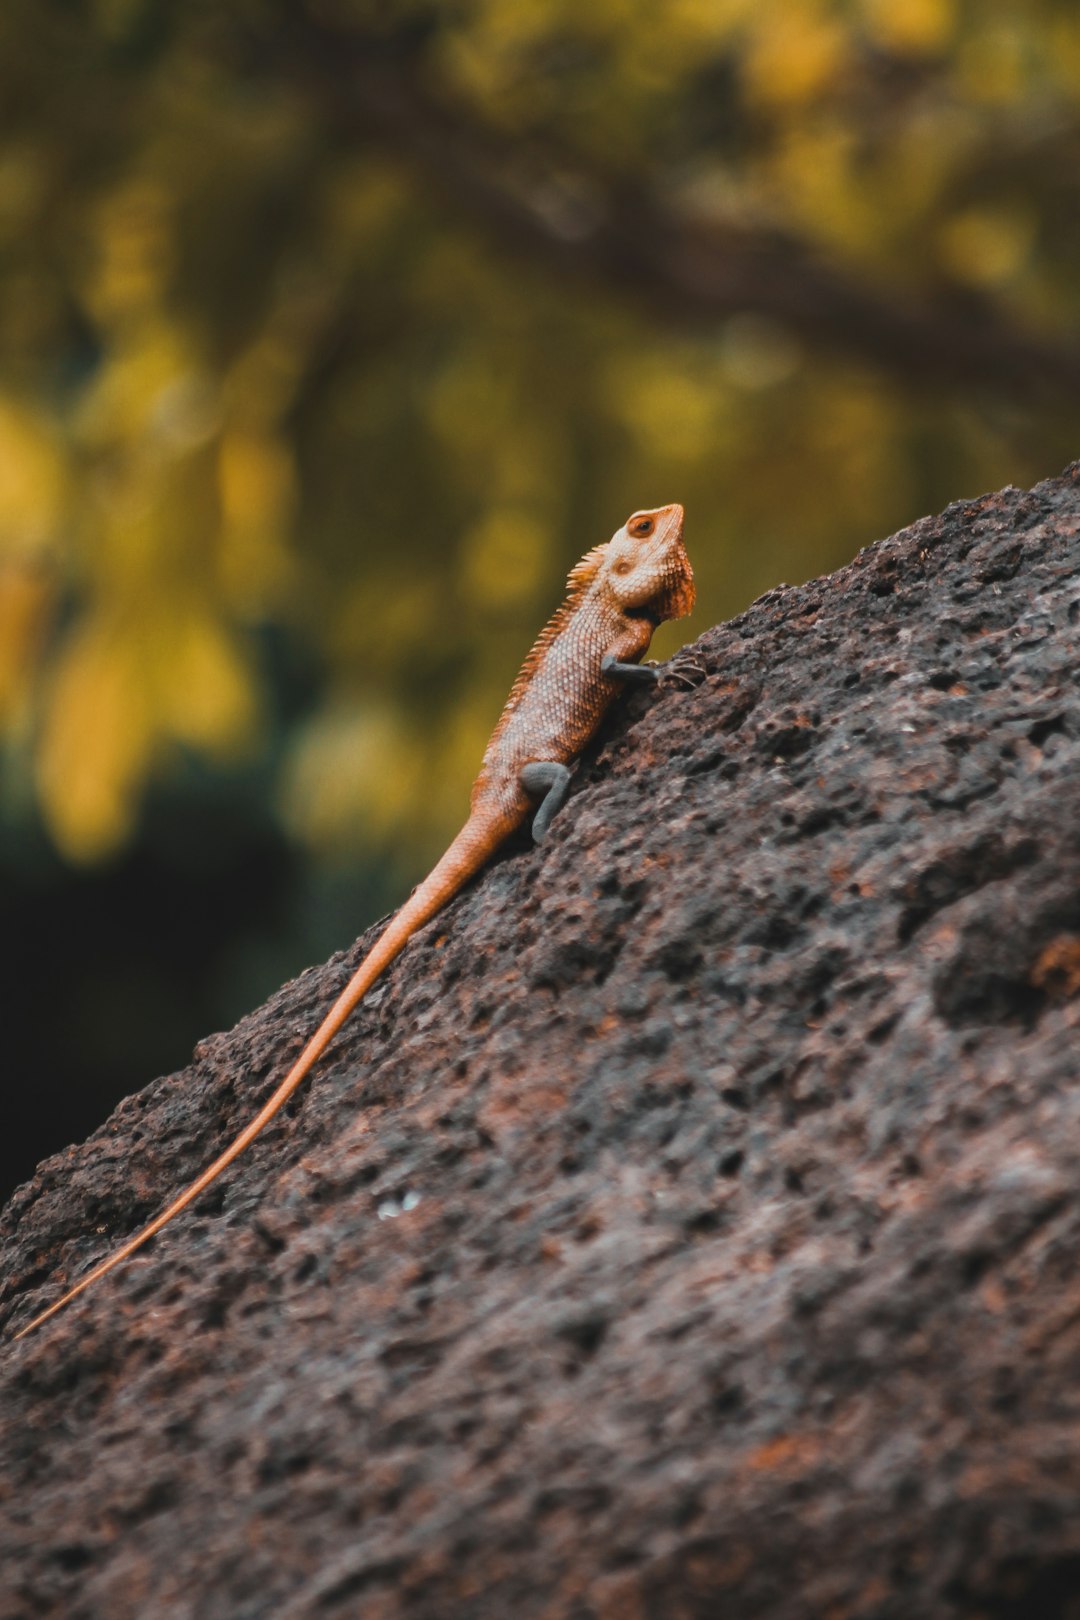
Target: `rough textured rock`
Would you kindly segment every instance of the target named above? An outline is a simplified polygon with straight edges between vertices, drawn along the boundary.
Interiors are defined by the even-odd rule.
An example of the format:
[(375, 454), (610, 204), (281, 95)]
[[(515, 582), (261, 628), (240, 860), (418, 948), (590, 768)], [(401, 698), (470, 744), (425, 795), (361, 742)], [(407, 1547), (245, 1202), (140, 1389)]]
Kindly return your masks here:
[[(416, 941), (354, 1020), (284, 1122), (155, 1247), (2, 1358), (3, 1616), (318, 1620), (688, 1620), (692, 1617), (1050, 1617), (1080, 1615), (1080, 463), (1061, 479), (960, 504), (869, 549), (834, 577), (775, 591), (700, 642), (712, 674), (695, 693), (631, 697), (590, 757), (546, 847), (513, 850)], [(6, 1212), (4, 1314), (13, 1326), (152, 1212), (244, 1123), (356, 961), (363, 941), (198, 1050), (192, 1066), (130, 1098), (88, 1143), (44, 1164)]]

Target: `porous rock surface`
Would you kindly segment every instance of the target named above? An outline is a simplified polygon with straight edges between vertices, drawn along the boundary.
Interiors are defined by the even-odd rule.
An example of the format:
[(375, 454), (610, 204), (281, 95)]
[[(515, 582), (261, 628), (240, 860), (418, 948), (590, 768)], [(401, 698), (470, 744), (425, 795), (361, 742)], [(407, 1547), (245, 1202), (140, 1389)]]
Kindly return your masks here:
[[(772, 592), (697, 644), (711, 673), (695, 691), (631, 695), (605, 728), (545, 846), (513, 848), (416, 940), (361, 1009), (289, 1111), (219, 1185), (140, 1257), (0, 1358), (0, 1616), (91, 1620), (707, 1620), (1071, 1616), (1080, 1604), (1080, 463), (1058, 480), (958, 504), (869, 549), (835, 576)], [(191, 1067), (130, 1098), (86, 1144), (48, 1161), (8, 1205), (3, 1232), (4, 1318), (11, 1329), (153, 1212), (243, 1125), (358, 960), (371, 935), (199, 1048)]]

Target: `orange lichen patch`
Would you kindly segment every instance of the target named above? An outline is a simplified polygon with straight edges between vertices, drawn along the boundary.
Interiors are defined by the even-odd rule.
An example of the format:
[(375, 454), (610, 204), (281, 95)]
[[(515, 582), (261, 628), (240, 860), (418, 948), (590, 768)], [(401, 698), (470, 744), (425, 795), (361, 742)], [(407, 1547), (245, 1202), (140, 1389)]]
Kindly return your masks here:
[[(1059, 1354), (1074, 1355), (1074, 1347), (1080, 1340), (1080, 1302), (1068, 1297), (1064, 1302), (1043, 1313), (1022, 1332), (1019, 1339), (1019, 1353), (1025, 1355), (1037, 1354), (1045, 1357), (1053, 1347)], [(1024, 1278), (1025, 1293), (1031, 1293), (1031, 1284)]]
[(956, 1481), (956, 1491), (961, 1498), (978, 1499), (1004, 1487), (1024, 1492), (1034, 1489), (1040, 1476), (1037, 1467), (1028, 1459), (1020, 1456), (1006, 1457), (998, 1455), (993, 1458), (977, 1461), (963, 1470)]
[(917, 766), (912, 766), (900, 769), (894, 773), (893, 788), (897, 793), (917, 793), (934, 786), (938, 780), (939, 772), (936, 762), (928, 762)]
[(819, 1437), (806, 1434), (787, 1434), (779, 1437), (749, 1452), (744, 1459), (745, 1467), (755, 1472), (769, 1472), (781, 1470), (797, 1472), (815, 1463), (823, 1451)]
[(753, 1567), (754, 1561), (752, 1553), (746, 1547), (715, 1553), (703, 1550), (693, 1554), (686, 1560), (686, 1575), (699, 1591), (735, 1585), (743, 1580)]
[(603, 1577), (593, 1583), (588, 1591), (591, 1612), (600, 1620), (647, 1620), (640, 1586), (641, 1578), (638, 1571), (627, 1571)]
[(494, 1134), (517, 1125), (532, 1123), (540, 1118), (563, 1111), (568, 1103), (568, 1087), (563, 1083), (550, 1080), (532, 1084), (523, 1083), (516, 1077), (502, 1086), (496, 1084), (489, 1099), (479, 1115), (483, 1127)]
[(889, 1199), (883, 1202), (883, 1206), (891, 1211), (909, 1212), (927, 1204), (927, 1193), (924, 1185), (916, 1180), (910, 1178), (891, 1191)]
[(874, 1577), (862, 1589), (859, 1594), (857, 1605), (858, 1610), (863, 1611), (884, 1602), (890, 1590), (882, 1577)]
[(1030, 978), (1034, 987), (1042, 990), (1053, 999), (1066, 999), (1080, 992), (1080, 935), (1064, 933), (1054, 937), (1043, 950), (1031, 971)]
[(979, 1292), (979, 1298), (985, 1309), (996, 1315), (1000, 1314), (1007, 1308), (1007, 1301), (1004, 1291), (999, 1282), (992, 1279), (983, 1284)]
[(853, 1616), (865, 1613), (885, 1600), (889, 1593), (889, 1589), (885, 1581), (879, 1577), (874, 1577), (861, 1589), (853, 1603), (838, 1603), (830, 1605), (824, 1612), (824, 1620), (852, 1620)]

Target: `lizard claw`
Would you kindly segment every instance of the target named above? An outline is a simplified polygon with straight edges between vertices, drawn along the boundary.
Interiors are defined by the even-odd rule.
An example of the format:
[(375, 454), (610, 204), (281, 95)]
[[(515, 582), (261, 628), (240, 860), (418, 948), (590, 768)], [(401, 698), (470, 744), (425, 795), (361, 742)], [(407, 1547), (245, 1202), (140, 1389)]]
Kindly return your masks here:
[(686, 690), (694, 688), (702, 683), (708, 676), (708, 669), (703, 659), (694, 653), (677, 654), (657, 668), (658, 682), (661, 688), (670, 688)]

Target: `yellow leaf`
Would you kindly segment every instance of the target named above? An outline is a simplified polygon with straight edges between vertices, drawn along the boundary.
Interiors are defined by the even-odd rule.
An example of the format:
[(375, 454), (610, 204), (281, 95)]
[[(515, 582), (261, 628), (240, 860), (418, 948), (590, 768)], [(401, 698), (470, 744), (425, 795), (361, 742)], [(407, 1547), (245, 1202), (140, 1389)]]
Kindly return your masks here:
[(798, 104), (813, 100), (849, 64), (849, 39), (839, 22), (808, 4), (798, 7), (786, 3), (761, 8), (753, 37), (749, 40), (745, 64), (746, 85), (749, 96), (763, 103)]
[(1010, 105), (1020, 100), (1026, 86), (1025, 37), (1021, 27), (999, 24), (976, 28), (961, 44), (958, 61), (958, 72), (962, 93), (974, 101), (996, 105)]
[(84, 294), (95, 317), (106, 326), (124, 322), (158, 302), (172, 269), (173, 251), (172, 206), (165, 186), (145, 177), (123, 182), (99, 207), (96, 223), (95, 253), (84, 274)]
[(1011, 280), (1027, 261), (1035, 235), (1035, 221), (1027, 211), (973, 208), (955, 216), (944, 225), (939, 234), (940, 259), (957, 278), (974, 285), (996, 286)]
[[(161, 724), (179, 740), (218, 756), (229, 756), (250, 739), (255, 729), (258, 713), (251, 669), (238, 644), (220, 624), (208, 618), (187, 616), (162, 623), (160, 636), (156, 641), (157, 659), (155, 687), (161, 698)], [(152, 621), (147, 627), (154, 642)]]
[(58, 523), (63, 483), (62, 465), (52, 439), (39, 419), (31, 412), (9, 399), (0, 398), (0, 555), (25, 557), (42, 551), (54, 537)]
[(92, 621), (70, 639), (58, 658), (49, 687), (36, 774), (43, 814), (59, 850), (75, 862), (93, 862), (111, 853), (125, 841), (133, 826), (140, 789), (151, 760), (152, 738), (145, 688), (126, 643), (100, 622)]
[(392, 709), (371, 703), (354, 708), (341, 705), (317, 717), (302, 732), (286, 766), (278, 798), (284, 822), (297, 837), (325, 852), (347, 852), (373, 840), (390, 838), (421, 799), (424, 791), (421, 753), (404, 728), (400, 718)]
[(609, 368), (608, 393), (612, 413), (629, 428), (648, 451), (675, 461), (691, 462), (710, 450), (715, 451), (726, 402), (721, 380), (714, 371), (705, 371), (688, 355), (681, 357), (669, 350), (620, 356)]
[(934, 52), (941, 49), (949, 42), (955, 23), (955, 9), (953, 0), (864, 0), (867, 22), (872, 33), (886, 49), (902, 54)]
[(496, 608), (532, 598), (539, 588), (550, 564), (551, 533), (528, 509), (500, 506), (484, 516), (464, 538), (461, 568), (465, 599), (476, 604)]
[(292, 453), (286, 443), (274, 436), (230, 430), (223, 436), (218, 453), (218, 476), (222, 514), (218, 570), (225, 595), (245, 612), (264, 611), (281, 598), (295, 574), (285, 538), (298, 501), (298, 482)]

